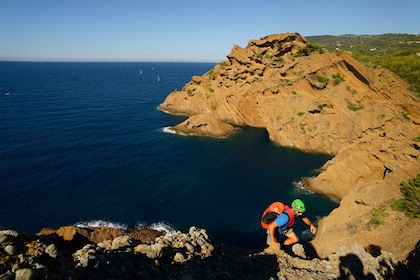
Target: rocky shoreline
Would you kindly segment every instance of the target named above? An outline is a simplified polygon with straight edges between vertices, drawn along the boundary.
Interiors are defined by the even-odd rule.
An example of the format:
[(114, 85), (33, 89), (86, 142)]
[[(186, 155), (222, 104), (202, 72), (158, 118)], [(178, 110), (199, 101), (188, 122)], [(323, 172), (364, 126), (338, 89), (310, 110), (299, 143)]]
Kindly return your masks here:
[[(344, 51), (329, 52), (309, 42), (298, 33), (271, 34), (248, 42), (246, 48), (234, 45), (227, 59), (203, 75), (193, 77), (184, 87), (169, 94), (158, 109), (166, 112), (187, 115), (188, 119), (169, 129), (180, 134), (219, 137), (226, 137), (242, 126), (264, 128), (273, 142), (281, 146), (293, 148), (308, 152), (324, 153), (334, 157), (320, 168), (321, 173), (317, 177), (301, 179), (305, 187), (340, 201), (340, 206), (318, 221), (319, 231), (312, 243), (321, 257), (325, 258), (342, 246), (350, 247), (355, 243), (367, 248), (373, 245), (394, 253), (399, 261), (404, 260), (420, 239), (420, 219), (411, 219), (393, 210), (390, 205), (402, 196), (400, 189), (401, 183), (420, 173), (420, 101), (408, 88), (408, 84), (389, 70), (373, 65), (364, 65)], [(371, 228), (370, 224), (378, 210), (384, 217), (376, 228)]]
[(136, 230), (118, 230), (110, 228), (77, 228), (70, 225), (57, 230), (49, 229), (43, 230), (35, 236), (24, 235), (12, 230), (0, 230), (0, 279), (165, 279), (320, 279), (418, 279), (420, 273), (418, 263), (420, 243), (405, 262), (399, 262), (392, 253), (382, 251), (375, 255), (367, 252), (362, 246), (355, 244), (350, 248), (340, 247), (338, 251), (324, 260), (310, 255), (310, 244), (296, 244), (291, 248), (286, 248), (285, 251), (266, 248), (259, 251), (251, 251), (223, 244), (212, 244), (211, 238), (204, 229), (191, 227), (188, 233), (179, 232), (170, 235), (147, 228)]

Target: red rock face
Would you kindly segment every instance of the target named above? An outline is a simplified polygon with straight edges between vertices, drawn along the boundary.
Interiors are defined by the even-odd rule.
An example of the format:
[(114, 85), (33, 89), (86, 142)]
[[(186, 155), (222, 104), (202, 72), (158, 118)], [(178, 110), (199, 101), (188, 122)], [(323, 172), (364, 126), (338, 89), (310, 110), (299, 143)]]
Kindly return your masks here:
[[(320, 223), (320, 232), (314, 242), (319, 254), (325, 256), (336, 250), (339, 245), (351, 245), (355, 240), (368, 247), (368, 237), (385, 250), (393, 251), (401, 260), (420, 238), (418, 231), (419, 223), (415, 220), (416, 227), (407, 227), (407, 234), (414, 237), (410, 240), (404, 239), (404, 245), (396, 245), (399, 229), (413, 222), (392, 211), (389, 206), (392, 201), (400, 197), (400, 182), (420, 173), (420, 148), (413, 140), (420, 135), (420, 103), (408, 90), (408, 85), (393, 73), (379, 67), (367, 67), (343, 52), (329, 53), (316, 50), (309, 54), (306, 39), (294, 32), (267, 36), (258, 40), (250, 40), (245, 49), (235, 45), (226, 60), (201, 77), (195, 77), (180, 91), (172, 92), (159, 108), (164, 111), (189, 115), (190, 119), (172, 129), (180, 133), (218, 137), (227, 136), (233, 132), (232, 126), (251, 126), (266, 128), (271, 140), (282, 146), (296, 148), (306, 151), (326, 153), (335, 157), (322, 167), (322, 173), (315, 178), (308, 178), (303, 181), (308, 188), (335, 198), (341, 201), (341, 206)], [(369, 231), (366, 226), (374, 207), (384, 207), (390, 214), (385, 226)], [(363, 208), (355, 200), (367, 201)]]

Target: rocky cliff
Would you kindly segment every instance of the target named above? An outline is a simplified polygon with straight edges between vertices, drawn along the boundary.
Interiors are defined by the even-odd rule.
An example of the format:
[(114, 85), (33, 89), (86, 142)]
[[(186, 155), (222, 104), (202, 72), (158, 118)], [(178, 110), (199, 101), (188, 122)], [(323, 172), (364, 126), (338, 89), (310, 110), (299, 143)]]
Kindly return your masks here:
[(39, 279), (243, 279), (311, 279), (315, 280), (334, 279), (415, 279), (420, 276), (418, 267), (416, 267), (418, 251), (414, 251), (405, 264), (398, 262), (393, 254), (382, 251), (380, 255), (372, 256), (361, 245), (354, 245), (350, 248), (342, 247), (335, 253), (330, 255), (327, 261), (316, 258), (308, 258), (302, 245), (296, 243), (289, 253), (269, 248), (262, 251), (249, 251), (225, 245), (213, 245), (211, 238), (204, 229), (191, 227), (187, 233), (178, 232), (171, 235), (145, 228), (125, 231), (109, 228), (78, 228), (70, 226), (65, 226), (57, 230), (45, 229), (35, 236), (27, 236), (12, 230), (0, 230), (0, 279), (16, 279), (20, 280)]
[[(414, 140), (420, 138), (420, 102), (408, 90), (408, 85), (392, 72), (376, 66), (369, 67), (362, 64), (346, 53), (339, 50), (334, 53), (326, 52), (310, 43), (297, 32), (267, 36), (258, 40), (250, 40), (245, 49), (235, 45), (227, 59), (202, 76), (195, 76), (182, 90), (172, 92), (160, 106), (159, 110), (190, 116), (187, 120), (171, 128), (175, 132), (192, 135), (226, 137), (242, 126), (262, 127), (266, 129), (271, 140), (279, 145), (305, 151), (326, 153), (334, 157), (321, 168), (321, 172), (316, 178), (304, 178), (303, 182), (307, 188), (340, 200), (340, 206), (327, 217), (319, 221), (319, 231), (312, 243), (320, 257), (326, 257), (342, 246), (351, 247), (355, 242), (367, 248), (378, 248), (394, 253), (401, 261), (420, 239), (420, 219), (410, 219), (390, 209), (390, 204), (401, 196), (400, 183), (420, 172), (420, 144)], [(380, 226), (372, 228), (369, 223), (378, 210), (385, 214)]]

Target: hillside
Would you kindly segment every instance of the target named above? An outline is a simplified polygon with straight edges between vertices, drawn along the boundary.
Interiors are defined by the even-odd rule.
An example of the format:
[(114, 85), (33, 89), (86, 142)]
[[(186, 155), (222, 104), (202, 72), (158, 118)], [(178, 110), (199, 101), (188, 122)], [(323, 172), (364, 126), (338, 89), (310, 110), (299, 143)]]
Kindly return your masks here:
[(338, 48), (345, 51), (349, 51), (353, 53), (358, 53), (362, 55), (376, 57), (389, 55), (396, 52), (405, 51), (414, 48), (420, 48), (420, 34), (415, 35), (411, 34), (392, 34), (370, 35), (359, 35), (347, 34), (336, 36), (329, 35), (317, 36), (307, 36), (305, 37), (309, 42), (319, 44), (325, 47), (332, 52)]
[[(312, 243), (319, 255), (324, 258), (342, 246), (351, 246), (356, 242), (367, 248), (371, 246), (395, 253), (400, 260), (404, 259), (420, 238), (420, 219), (408, 219), (402, 214), (392, 210), (390, 204), (401, 196), (399, 188), (402, 181), (414, 176), (420, 172), (420, 146), (418, 141), (420, 134), (420, 102), (408, 89), (409, 85), (392, 72), (380, 67), (367, 67), (344, 51), (327, 52), (310, 43), (298, 33), (287, 33), (267, 36), (258, 40), (250, 40), (245, 48), (234, 46), (229, 58), (201, 77), (195, 76), (182, 90), (172, 92), (159, 108), (169, 113), (190, 115), (186, 121), (170, 129), (178, 133), (218, 137), (226, 137), (242, 126), (262, 127), (266, 129), (271, 140), (279, 145), (309, 152), (320, 152), (335, 156), (321, 168), (322, 172), (315, 178), (304, 178), (305, 187), (340, 200), (340, 206), (327, 217), (319, 221), (319, 232)], [(368, 226), (376, 208), (387, 214), (384, 225), (373, 229)], [(406, 238), (401, 239), (401, 231)]]
[(305, 37), (312, 43), (321, 45), (330, 51), (334, 51), (338, 48), (349, 53), (356, 58), (367, 63), (371, 63), (374, 68), (376, 64), (380, 65), (394, 72), (410, 84), (410, 89), (415, 92), (420, 98), (420, 34), (415, 35), (409, 34), (393, 34), (371, 35), (350, 35), (332, 36), (327, 35), (323, 36), (311, 36)]

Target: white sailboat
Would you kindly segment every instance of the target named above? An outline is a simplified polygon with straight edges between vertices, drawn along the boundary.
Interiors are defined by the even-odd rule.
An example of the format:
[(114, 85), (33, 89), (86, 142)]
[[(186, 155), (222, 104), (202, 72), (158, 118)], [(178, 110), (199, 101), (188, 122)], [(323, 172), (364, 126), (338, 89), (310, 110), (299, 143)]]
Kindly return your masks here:
[(142, 75), (142, 69), (140, 69), (139, 74)]
[(160, 82), (160, 76), (158, 74), (157, 78), (157, 82)]

